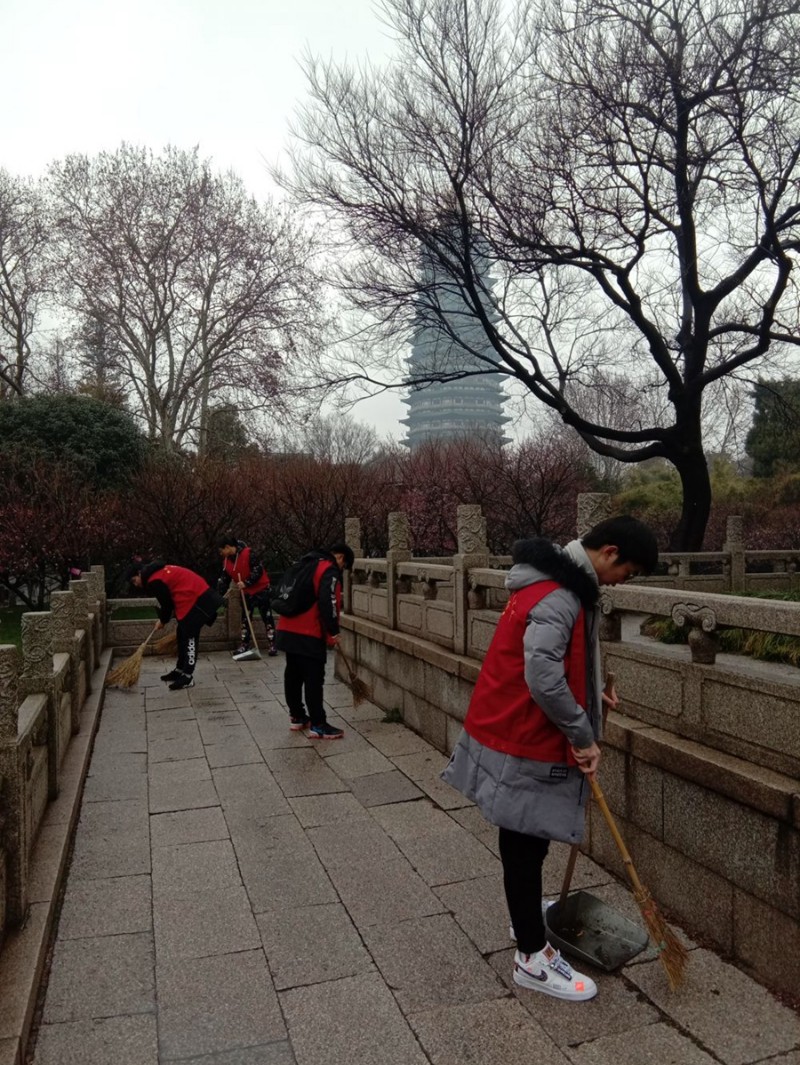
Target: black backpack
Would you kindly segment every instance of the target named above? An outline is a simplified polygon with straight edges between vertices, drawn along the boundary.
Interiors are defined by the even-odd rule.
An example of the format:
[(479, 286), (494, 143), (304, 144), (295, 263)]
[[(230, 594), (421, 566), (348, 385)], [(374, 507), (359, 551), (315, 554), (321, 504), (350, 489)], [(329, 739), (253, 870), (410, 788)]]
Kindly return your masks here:
[(319, 555), (306, 555), (289, 567), (278, 582), (271, 590), (271, 601), (272, 609), (276, 614), (286, 617), (293, 617), (304, 613), (314, 605), (316, 598), (313, 578), (317, 566), (321, 559)]

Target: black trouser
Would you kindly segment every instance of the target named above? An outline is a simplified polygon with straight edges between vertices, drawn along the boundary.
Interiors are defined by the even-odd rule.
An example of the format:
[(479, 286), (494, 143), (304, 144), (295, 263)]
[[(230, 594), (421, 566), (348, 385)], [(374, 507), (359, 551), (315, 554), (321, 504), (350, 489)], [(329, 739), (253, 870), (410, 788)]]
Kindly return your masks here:
[(202, 627), (208, 623), (208, 616), (194, 605), (185, 617), (177, 622), (178, 659), (175, 668), (186, 674), (191, 675), (194, 671), (199, 650), (199, 634)]
[[(249, 597), (245, 592), (245, 602), (252, 623), (254, 619), (256, 609), (258, 609), (265, 626), (266, 634), (269, 647), (273, 647), (275, 629), (273, 616), (271, 610), (271, 600), (268, 592), (262, 592)], [(241, 646), (249, 649), (252, 639), (251, 632), (246, 617), (243, 613), (241, 633)]]
[(287, 706), (291, 716), (295, 718), (309, 717), (312, 725), (317, 726), (326, 724), (326, 717), (323, 705), (323, 692), (325, 668), (325, 659), (287, 652), (285, 656), (284, 689)]
[(510, 918), (517, 940), (517, 948), (522, 953), (531, 954), (541, 950), (546, 942), (546, 932), (541, 910), (542, 892), (542, 867), (549, 848), (549, 840), (499, 828), (499, 847), (504, 873), (504, 886)]

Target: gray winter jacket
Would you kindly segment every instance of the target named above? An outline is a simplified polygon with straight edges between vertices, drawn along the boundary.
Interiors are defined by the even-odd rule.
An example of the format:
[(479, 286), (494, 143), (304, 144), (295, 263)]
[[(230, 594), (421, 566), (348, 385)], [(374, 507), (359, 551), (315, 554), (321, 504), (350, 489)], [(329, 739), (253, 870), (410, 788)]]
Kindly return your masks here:
[[(510, 592), (542, 580), (556, 580), (561, 586), (538, 602), (529, 614), (523, 641), (525, 679), (533, 699), (575, 747), (588, 747), (602, 736), (602, 709), (599, 634), (598, 586), (595, 571), (579, 540), (562, 548), (540, 539), (515, 543), (513, 556), (515, 563), (505, 580)], [(528, 834), (573, 843), (582, 840), (588, 785), (582, 772), (575, 766), (543, 762), (503, 754), (483, 745), (463, 731), (442, 778), (477, 804), (488, 821), (501, 827)], [(586, 616), (587, 707), (579, 707), (566, 682), (564, 661), (581, 605)]]

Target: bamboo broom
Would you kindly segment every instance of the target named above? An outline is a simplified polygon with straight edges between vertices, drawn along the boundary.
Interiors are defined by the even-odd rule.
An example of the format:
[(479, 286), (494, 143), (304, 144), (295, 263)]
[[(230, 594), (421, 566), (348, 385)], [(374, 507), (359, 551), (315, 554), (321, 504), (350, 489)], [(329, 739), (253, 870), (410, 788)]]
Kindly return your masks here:
[(126, 659), (110, 673), (106, 677), (105, 687), (116, 686), (122, 688), (131, 688), (138, 682), (142, 660), (148, 644), (160, 626), (155, 626), (146, 639), (131, 656)]
[(174, 654), (177, 650), (177, 634), (175, 629), (163, 636), (152, 645), (153, 652), (158, 655), (169, 655)]
[(622, 857), (626, 873), (634, 890), (634, 898), (641, 913), (650, 937), (658, 953), (659, 960), (664, 968), (672, 991), (677, 989), (683, 981), (688, 958), (688, 952), (661, 914), (655, 901), (648, 890), (641, 882), (600, 787), (594, 777), (589, 777), (594, 801), (601, 811)]
[(358, 677), (343, 649), (340, 643), (336, 645), (347, 670), (349, 678), (349, 686), (353, 695), (353, 705), (356, 707), (366, 700), (372, 700), (372, 689), (364, 680)]

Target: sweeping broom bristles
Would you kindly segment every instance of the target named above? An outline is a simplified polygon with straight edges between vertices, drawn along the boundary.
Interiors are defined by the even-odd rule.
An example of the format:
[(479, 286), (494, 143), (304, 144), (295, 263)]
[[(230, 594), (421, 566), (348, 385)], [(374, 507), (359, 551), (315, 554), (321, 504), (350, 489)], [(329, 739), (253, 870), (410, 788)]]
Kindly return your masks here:
[(595, 778), (589, 777), (593, 798), (600, 809), (622, 857), (626, 873), (634, 889), (634, 898), (642, 915), (649, 935), (657, 951), (659, 959), (666, 973), (671, 990), (675, 990), (682, 984), (688, 959), (688, 952), (661, 914), (655, 901), (641, 882), (600, 787)]
[(106, 677), (105, 687), (114, 686), (124, 688), (131, 688), (138, 682), (142, 660), (148, 644), (157, 629), (154, 628), (143, 643), (138, 647), (136, 651), (111, 672)]
[(352, 691), (354, 708), (358, 706), (363, 702), (372, 700), (372, 689), (364, 680), (358, 677), (349, 660), (342, 649), (341, 644), (336, 644), (348, 673), (349, 680), (348, 685)]
[(177, 650), (177, 632), (174, 630), (163, 636), (152, 645), (153, 652), (158, 655), (169, 655), (174, 654)]

